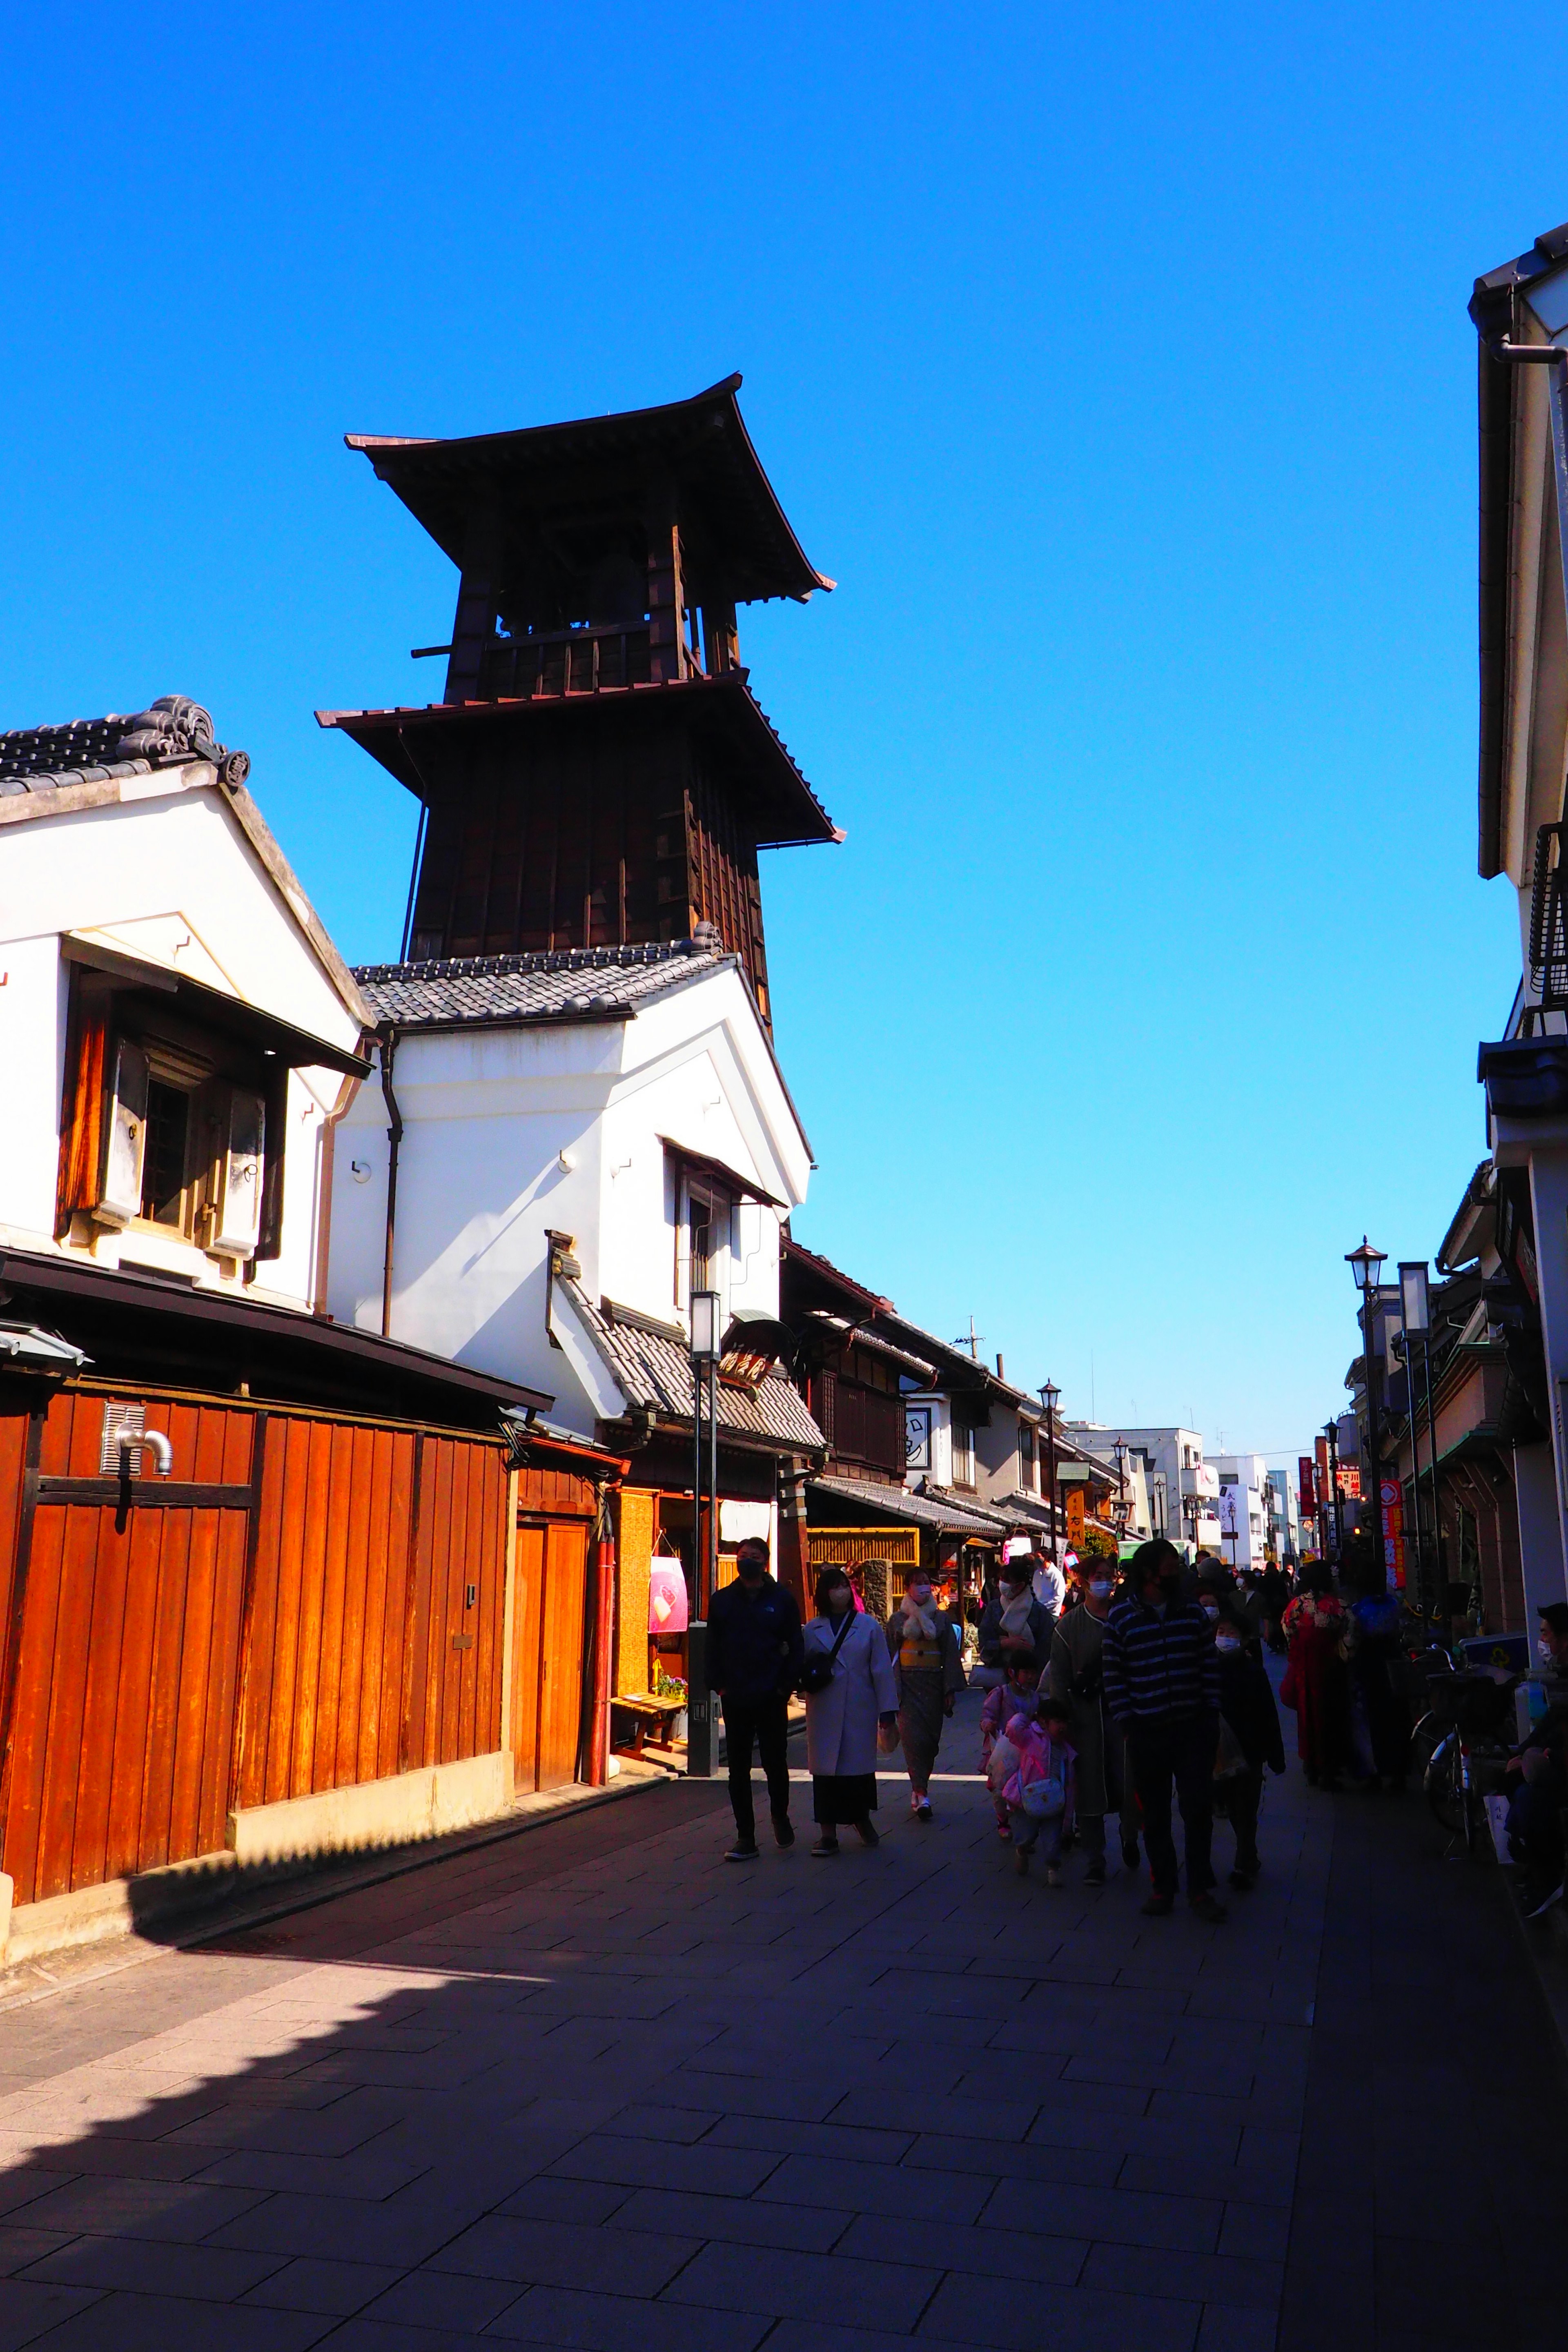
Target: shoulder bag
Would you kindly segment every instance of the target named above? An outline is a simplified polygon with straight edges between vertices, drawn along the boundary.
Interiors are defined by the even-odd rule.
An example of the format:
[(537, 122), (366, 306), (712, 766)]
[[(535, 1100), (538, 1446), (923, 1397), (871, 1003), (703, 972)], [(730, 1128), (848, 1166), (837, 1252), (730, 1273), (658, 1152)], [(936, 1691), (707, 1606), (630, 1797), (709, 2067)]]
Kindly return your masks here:
[(830, 1652), (816, 1652), (805, 1659), (796, 1686), (804, 1696), (809, 1696), (825, 1691), (832, 1680), (838, 1654), (857, 1613), (852, 1607), (846, 1612)]

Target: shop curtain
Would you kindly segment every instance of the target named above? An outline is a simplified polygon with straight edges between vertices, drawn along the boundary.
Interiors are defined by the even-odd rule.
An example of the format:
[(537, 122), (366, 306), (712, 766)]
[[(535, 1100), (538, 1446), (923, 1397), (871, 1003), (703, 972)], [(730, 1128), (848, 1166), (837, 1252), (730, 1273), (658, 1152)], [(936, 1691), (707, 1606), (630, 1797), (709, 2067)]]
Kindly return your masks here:
[(91, 1209), (98, 1198), (106, 1034), (107, 1001), (102, 995), (76, 992), (68, 1036), (61, 1127), (57, 1212), (57, 1238), (68, 1231), (72, 1212)]

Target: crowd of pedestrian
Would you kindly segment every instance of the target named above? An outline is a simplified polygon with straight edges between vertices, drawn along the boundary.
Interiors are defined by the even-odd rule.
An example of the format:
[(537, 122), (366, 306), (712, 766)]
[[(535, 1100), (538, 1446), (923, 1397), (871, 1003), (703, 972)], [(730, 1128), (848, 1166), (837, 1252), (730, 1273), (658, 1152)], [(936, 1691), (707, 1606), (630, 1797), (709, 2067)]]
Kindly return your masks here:
[[(1264, 1772), (1285, 1762), (1272, 1687), (1261, 1658), (1265, 1628), (1218, 1561), (1190, 1569), (1168, 1541), (1145, 1543), (1124, 1566), (1095, 1557), (1076, 1564), (1071, 1580), (1023, 1542), (1010, 1547), (972, 1628), (939, 1597), (927, 1572), (913, 1570), (885, 1623), (867, 1612), (849, 1571), (831, 1565), (817, 1577), (808, 1622), (770, 1573), (767, 1545), (754, 1538), (741, 1546), (735, 1580), (715, 1595), (709, 1616), (708, 1674), (722, 1706), (736, 1837), (728, 1858), (742, 1863), (758, 1855), (752, 1776), (752, 1751), (760, 1752), (776, 1843), (793, 1844), (785, 1748), (790, 1696), (804, 1694), (816, 1856), (836, 1857), (847, 1826), (868, 1847), (879, 1843), (878, 1760), (901, 1749), (912, 1822), (932, 1820), (931, 1778), (958, 1695), (967, 1685), (983, 1688), (980, 1760), (994, 1802), (996, 1833), (1022, 1876), (1039, 1853), (1049, 1885), (1061, 1885), (1068, 1851), (1082, 1853), (1088, 1885), (1107, 1880), (1107, 1817), (1115, 1814), (1121, 1861), (1131, 1871), (1146, 1853), (1151, 1884), (1145, 1912), (1168, 1916), (1183, 1882), (1172, 1812), (1183, 1821), (1186, 1899), (1200, 1920), (1221, 1921), (1211, 1849), (1216, 1813), (1235, 1832), (1234, 1888), (1252, 1886), (1262, 1866), (1257, 1835)], [(973, 1666), (965, 1671), (965, 1630), (973, 1632)]]

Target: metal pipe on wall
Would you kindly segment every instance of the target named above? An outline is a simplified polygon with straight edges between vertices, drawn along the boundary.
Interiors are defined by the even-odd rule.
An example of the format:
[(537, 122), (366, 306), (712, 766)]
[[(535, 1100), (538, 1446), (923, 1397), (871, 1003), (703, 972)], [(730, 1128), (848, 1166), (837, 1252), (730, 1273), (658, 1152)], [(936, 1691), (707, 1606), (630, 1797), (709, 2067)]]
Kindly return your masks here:
[(389, 1144), (384, 1238), (381, 1336), (391, 1337), (391, 1312), (394, 1264), (396, 1195), (400, 1147), (405, 1129), (393, 1088), (393, 1070), (397, 1034), (395, 1024), (388, 1021), (378, 1031), (381, 1082), (389, 1118), (388, 1137)]

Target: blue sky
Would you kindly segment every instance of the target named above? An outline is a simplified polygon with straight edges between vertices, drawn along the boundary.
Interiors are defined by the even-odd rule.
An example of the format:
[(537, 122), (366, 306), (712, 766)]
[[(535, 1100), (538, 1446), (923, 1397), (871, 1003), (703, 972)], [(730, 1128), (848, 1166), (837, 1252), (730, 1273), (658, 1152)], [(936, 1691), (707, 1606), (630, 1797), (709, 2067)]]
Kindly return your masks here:
[(752, 437), (832, 597), (742, 616), (754, 687), (848, 838), (766, 860), (763, 885), (781, 1052), (821, 1164), (798, 1233), (944, 1336), (974, 1324), (1014, 1377), (1059, 1381), (1067, 1412), (1199, 1424), (1213, 1442), (1293, 1455), (1335, 1405), (1355, 1339), (1344, 1254), (1366, 1229), (1393, 1256), (1434, 1251), (1484, 1141), (1473, 1051), (1503, 1024), (1518, 961), (1510, 892), (1475, 879), (1475, 362), (1469, 283), (1568, 213), (1560, 17), (1455, 8), (900, 8), (846, 5), (416, 9), (66, 9), (11, 21), (0, 207), (10, 335), (0, 386), (0, 723), (20, 726), (192, 692), (254, 759), (253, 787), (328, 924), (352, 960), (395, 953), (407, 882), (413, 805), (312, 709), (428, 698), (439, 681), (406, 650), (448, 633), (453, 572), (341, 436), (346, 429), (458, 435), (679, 397), (739, 367)]

